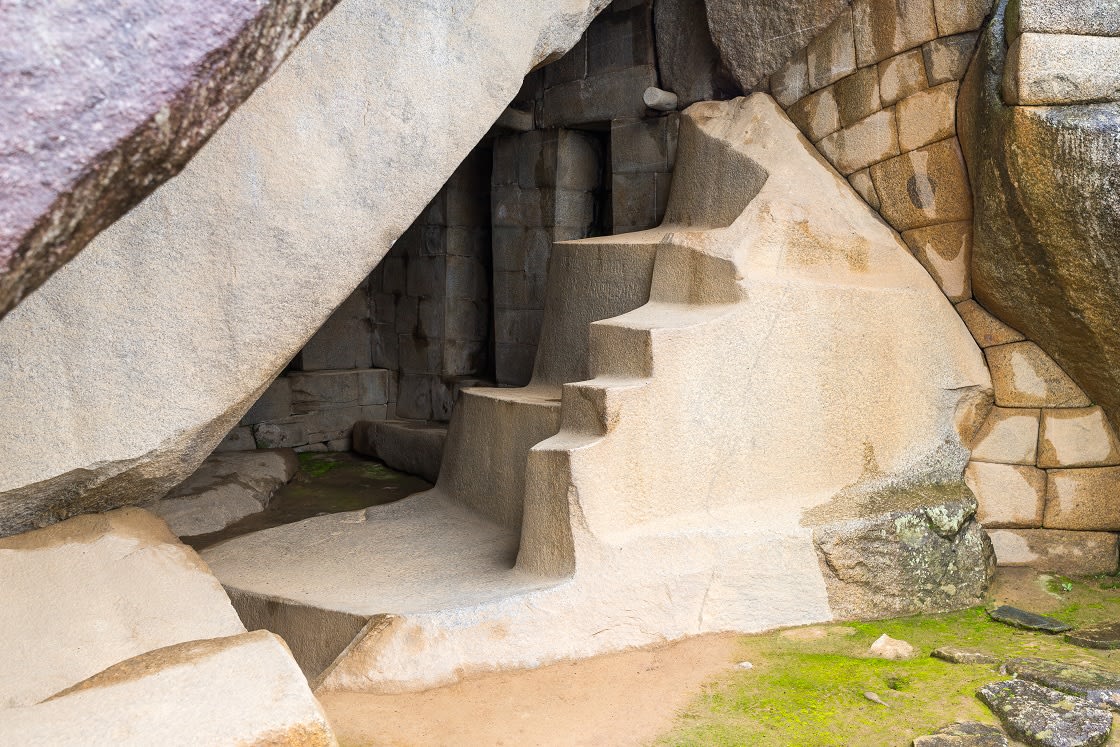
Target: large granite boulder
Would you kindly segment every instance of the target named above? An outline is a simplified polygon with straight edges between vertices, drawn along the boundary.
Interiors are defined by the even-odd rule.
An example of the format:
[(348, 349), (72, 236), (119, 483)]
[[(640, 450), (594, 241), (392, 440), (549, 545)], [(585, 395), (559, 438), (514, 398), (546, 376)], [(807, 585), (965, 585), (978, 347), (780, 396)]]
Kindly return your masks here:
[(0, 318), (101, 231), (167, 179), (174, 175), (247, 96), (275, 70), (297, 42), (336, 4), (337, 0), (91, 0), (78, 3), (5, 3), (0, 8), (0, 161)]
[(344, 0), (316, 26), (271, 78), (240, 107), (180, 173), (94, 239), (86, 249), (0, 322), (0, 412), (4, 413), (5, 460), (0, 470), (0, 534), (15, 533), (71, 515), (156, 498), (189, 475), (240, 418), (273, 378), (380, 260), (513, 99), (528, 71), (570, 49), (607, 0), (466, 0), (446, 5), (396, 0), (374, 3)]
[(0, 631), (0, 709), (33, 704), (120, 661), (155, 649), (197, 639), (236, 635), (245, 630), (222, 587), (196, 553), (176, 539), (161, 520), (144, 510), (129, 508), (101, 515), (78, 517), (41, 530), (0, 540)]
[(984, 307), (1037, 343), (1106, 411), (1114, 425), (1120, 426), (1120, 337), (1116, 323), (1120, 297), (1120, 103), (1062, 106), (1007, 106), (1002, 97), (1006, 58), (1003, 2), (983, 37), (980, 50), (962, 86), (958, 111), (959, 132), (973, 187), (975, 210), (972, 286), (976, 297)]
[(714, 41), (724, 64), (737, 82), (745, 91), (749, 91), (781, 66), (795, 52), (804, 48), (824, 31), (834, 19), (850, 6), (850, 0), (791, 0), (780, 2), (773, 0), (706, 0), (708, 24)]

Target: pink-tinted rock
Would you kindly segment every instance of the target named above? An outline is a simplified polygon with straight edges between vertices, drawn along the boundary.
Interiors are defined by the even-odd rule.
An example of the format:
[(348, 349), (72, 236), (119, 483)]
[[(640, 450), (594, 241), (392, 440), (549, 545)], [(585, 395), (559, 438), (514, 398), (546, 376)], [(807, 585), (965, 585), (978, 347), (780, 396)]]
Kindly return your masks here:
[(334, 0), (88, 0), (78, 3), (0, 3), (0, 155), (0, 317), (7, 312), (96, 235), (179, 170), (243, 100), (266, 79), (302, 37), (338, 2)]

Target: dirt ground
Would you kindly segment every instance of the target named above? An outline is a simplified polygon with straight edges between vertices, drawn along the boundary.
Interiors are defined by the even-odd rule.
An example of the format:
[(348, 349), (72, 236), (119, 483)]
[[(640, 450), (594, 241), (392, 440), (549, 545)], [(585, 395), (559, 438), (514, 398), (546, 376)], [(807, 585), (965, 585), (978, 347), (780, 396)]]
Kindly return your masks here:
[(374, 745), (400, 747), (498, 745), (509, 746), (646, 745), (671, 728), (678, 713), (690, 704), (709, 682), (736, 667), (740, 635), (713, 635), (688, 639), (678, 643), (526, 671), (496, 674), (421, 693), (382, 696), (342, 693), (321, 697), (342, 746)]

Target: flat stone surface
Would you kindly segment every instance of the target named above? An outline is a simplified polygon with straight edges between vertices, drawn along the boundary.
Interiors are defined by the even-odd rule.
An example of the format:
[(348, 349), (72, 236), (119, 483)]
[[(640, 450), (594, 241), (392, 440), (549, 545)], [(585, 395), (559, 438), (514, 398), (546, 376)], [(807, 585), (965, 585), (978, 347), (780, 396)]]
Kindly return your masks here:
[(922, 50), (912, 50), (886, 60), (878, 64), (877, 68), (880, 81), (880, 93), (883, 106), (890, 106), (902, 99), (925, 89), (928, 83)]
[(994, 529), (988, 532), (996, 552), (998, 564), (1002, 566), (1026, 566), (1040, 571), (1072, 575), (1083, 575), (1116, 573), (1117, 567), (1117, 534), (1109, 532), (1085, 531), (1073, 531), (1054, 529)]
[(1008, 747), (1009, 743), (1007, 737), (996, 727), (976, 722), (958, 722), (941, 728), (934, 734), (917, 738), (913, 742), (913, 747)]
[(261, 629), (253, 632), (182, 643), (155, 650), (121, 662), (36, 705), (6, 710), (0, 722), (0, 744), (81, 747), (92, 744), (109, 744), (129, 747), (211, 745), (299, 745), (303, 747), (338, 747), (328, 721), (282, 638)]
[(1083, 699), (1067, 695), (1022, 679), (984, 685), (976, 695), (997, 715), (1009, 735), (1035, 747), (1089, 747), (1104, 744), (1111, 730), (1112, 719), (1109, 713)]
[(872, 166), (871, 174), (882, 201), (881, 215), (897, 230), (904, 231), (940, 223), (970, 220), (972, 213), (972, 197), (964, 162), (955, 137), (940, 141)]
[(979, 520), (987, 527), (1018, 527), (1029, 528), (1042, 526), (1046, 492), (1046, 473), (1030, 466), (971, 461), (965, 471), (965, 482), (977, 497)]
[[(931, 275), (948, 298), (955, 303), (971, 297), (970, 265), (972, 240), (972, 226), (970, 220), (939, 224), (904, 232), (902, 237), (916, 257)], [(897, 109), (901, 134), (903, 103)]]
[(1056, 662), (1035, 658), (1025, 657), (1008, 660), (1004, 665), (1008, 674), (1072, 695), (1079, 696), (1093, 703), (1104, 705), (1114, 710), (1120, 710), (1120, 675), (1097, 667)]
[(955, 664), (978, 665), (994, 665), (1000, 662), (999, 658), (982, 651), (952, 646), (945, 646), (934, 650), (931, 654), (932, 657)]
[(1088, 398), (1067, 374), (1035, 343), (1024, 341), (984, 349), (992, 375), (996, 404), (1003, 407), (1085, 407), (1091, 404)]
[(1008, 104), (1026, 106), (1082, 104), (1120, 100), (1120, 37), (1081, 36), (1077, 35), (1024, 33), (1015, 40), (1008, 52), (1003, 84), (1004, 99)]
[(973, 299), (957, 304), (956, 308), (980, 347), (985, 348), (1025, 340), (1024, 336), (989, 313)]
[(79, 3), (7, 3), (0, 12), (0, 126), (0, 280), (0, 318), (105, 228), (167, 179), (176, 174), (244, 99), (275, 70), (299, 40), (336, 4), (337, 0), (158, 0), (142, 3), (95, 0)]
[(1014, 17), (1008, 14), (1009, 38), (1013, 38), (1024, 32), (1038, 32), (1056, 34), (1079, 34), (1103, 36), (1120, 36), (1120, 7), (1117, 3), (1098, 0), (1063, 0), (1059, 3), (1052, 0), (1017, 0), (1017, 12)]
[(1120, 649), (1120, 621), (1108, 622), (1080, 628), (1065, 634), (1064, 638), (1069, 643), (1086, 648), (1109, 650)]
[(1056, 529), (1120, 531), (1120, 466), (1076, 469), (1053, 469), (1047, 471), (1047, 500), (1043, 526)]
[(1035, 465), (1037, 457), (1039, 434), (1040, 413), (1039, 409), (993, 407), (987, 419), (977, 435), (972, 445), (972, 460), (977, 461), (1019, 465)]
[(955, 116), (956, 102), (959, 83), (949, 82), (912, 95), (899, 102), (896, 110), (899, 132), (899, 145), (902, 152), (910, 151), (955, 135)]
[(896, 54), (915, 48), (938, 36), (933, 0), (909, 0), (900, 3), (896, 0), (856, 0), (853, 4), (857, 60), (860, 67), (877, 62)]
[(1059, 633), (1071, 630), (1072, 626), (1059, 620), (1006, 605), (1002, 605), (988, 612), (989, 617), (994, 620), (1020, 629), (1035, 630), (1051, 633)]
[(1101, 407), (1086, 408), (1050, 409), (1043, 411), (1039, 444), (1038, 465), (1045, 468), (1106, 466), (1120, 464), (1120, 444)]

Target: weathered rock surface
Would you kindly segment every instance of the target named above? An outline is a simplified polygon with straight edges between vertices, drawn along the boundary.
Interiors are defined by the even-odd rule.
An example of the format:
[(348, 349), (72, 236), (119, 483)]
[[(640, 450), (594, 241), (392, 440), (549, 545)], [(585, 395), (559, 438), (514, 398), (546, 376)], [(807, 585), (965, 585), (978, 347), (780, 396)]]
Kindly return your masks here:
[(240, 519), (266, 508), (274, 492), (289, 481), (300, 468), (296, 453), (288, 449), (214, 453), (186, 480), (161, 499), (148, 503), (143, 507), (165, 520), (172, 532), (181, 537), (218, 531)]
[(240, 107), (180, 173), (106, 230), (0, 323), (0, 412), (4, 412), (6, 453), (0, 472), (0, 535), (18, 532), (78, 513), (151, 500), (188, 476), (234, 426), (258, 395), (381, 259), (515, 96), (527, 71), (569, 49), (607, 0), (506, 0), (443, 5), (397, 0), (375, 3), (344, 0), (292, 52), (285, 64)]
[(1081, 697), (1093, 703), (1105, 706), (1114, 710), (1120, 710), (1120, 675), (1089, 665), (1076, 665), (1027, 657), (1008, 660), (1005, 664), (1006, 672), (1019, 678), (1033, 682), (1067, 694)]
[(274, 71), (300, 39), (336, 4), (337, 0), (233, 0), (226, 2), (167, 0), (137, 4), (97, 0), (83, 3), (9, 3), (0, 9), (0, 88), (6, 93), (0, 103), (0, 306), (0, 318), (101, 231), (183, 167), (240, 103)]
[(918, 653), (912, 645), (905, 641), (892, 638), (884, 633), (869, 646), (868, 653), (871, 657), (892, 660), (903, 660), (913, 658)]
[(831, 604), (838, 617), (878, 616), (885, 617), (962, 607), (981, 602), (994, 573), (995, 561), (991, 544), (975, 518), (976, 500), (963, 484), (952, 484), (853, 498), (849, 504), (808, 512), (808, 522), (827, 519), (814, 530), (814, 542), (821, 558)]
[(275, 492), (299, 472), (299, 460), (291, 449), (262, 449), (251, 451), (233, 451), (215, 452), (186, 479), (165, 496), (142, 506), (158, 516), (180, 537), (219, 531), (238, 520), (264, 510)]
[(195, 639), (234, 635), (245, 631), (221, 585), (194, 551), (179, 542), (160, 519), (140, 509), (124, 509), (101, 515), (78, 517), (42, 530), (0, 540), (0, 631), (0, 708), (33, 704), (122, 660), (158, 648)]
[(1083, 627), (1065, 634), (1065, 640), (1072, 644), (1087, 648), (1109, 650), (1120, 649), (1120, 622), (1107, 622), (1095, 625)]
[(770, 0), (706, 0), (708, 24), (714, 41), (725, 65), (744, 91), (748, 91), (776, 70), (796, 51), (805, 47), (825, 30), (833, 20), (849, 7), (850, 0), (792, 0), (788, 2), (774, 2)]
[(994, 620), (1018, 628), (1028, 630), (1037, 630), (1049, 633), (1059, 633), (1071, 630), (1072, 626), (1059, 620), (1027, 611), (1007, 605), (1002, 605), (988, 611), (989, 617)]
[(950, 646), (943, 646), (931, 652), (931, 656), (951, 663), (971, 665), (995, 665), (1000, 661), (996, 656), (981, 651)]
[(1104, 744), (1110, 733), (1112, 718), (1109, 713), (1081, 698), (1065, 695), (1055, 690), (1022, 680), (1013, 680), (985, 685), (976, 694), (997, 716), (1008, 733), (1013, 737), (1035, 747), (1087, 747)]
[(90, 744), (191, 746), (196, 745), (266, 745), (280, 747), (329, 747), (337, 744), (326, 717), (282, 639), (266, 631), (257, 631), (233, 636), (187, 642), (160, 649), (123, 661), (36, 705), (6, 710), (0, 720), (0, 744), (82, 746)]
[(1020, 107), (1004, 105), (1001, 90), (1005, 67), (1003, 5), (982, 37), (981, 48), (962, 86), (957, 124), (972, 183), (976, 219), (972, 262), (974, 295), (985, 308), (1041, 346), (1109, 416), (1114, 426), (1120, 424), (1120, 336), (1116, 335), (1115, 311), (1120, 303), (1120, 207), (1120, 104)]
[(1008, 747), (1009, 743), (1007, 737), (998, 728), (977, 722), (958, 722), (941, 728), (935, 734), (917, 738), (913, 742), (913, 747)]
[(654, 4), (654, 19), (658, 66), (662, 87), (676, 94), (681, 109), (695, 102), (714, 99), (727, 87), (726, 74), (721, 69), (719, 52), (713, 43), (708, 24), (704, 0), (660, 0)]

